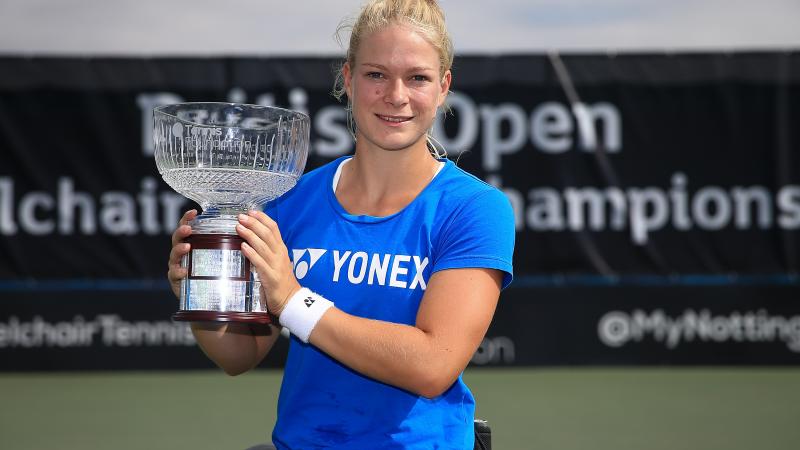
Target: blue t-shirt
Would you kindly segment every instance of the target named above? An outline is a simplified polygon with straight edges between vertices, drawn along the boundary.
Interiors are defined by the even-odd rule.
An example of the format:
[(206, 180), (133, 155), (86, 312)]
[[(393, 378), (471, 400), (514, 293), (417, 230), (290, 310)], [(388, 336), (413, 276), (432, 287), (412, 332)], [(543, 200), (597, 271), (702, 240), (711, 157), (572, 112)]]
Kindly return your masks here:
[[(396, 214), (380, 217), (347, 214), (334, 195), (333, 181), (337, 168), (347, 157), (343, 157), (302, 176), (295, 188), (265, 208), (266, 213), (276, 220), (293, 262), (296, 276), (300, 284), (334, 302), (337, 308), (356, 316), (411, 325), (415, 325), (418, 308), (431, 274), (444, 269), (476, 267), (497, 269), (504, 272), (503, 288), (511, 282), (514, 239), (514, 218), (510, 203), (503, 193), (447, 161), (439, 173), (412, 202)], [(348, 368), (311, 345), (292, 337), (278, 403), (278, 418), (273, 433), (273, 442), (278, 449), (344, 448), (349, 449), (473, 449), (474, 398), (461, 377), (439, 397), (428, 399), (364, 376)]]

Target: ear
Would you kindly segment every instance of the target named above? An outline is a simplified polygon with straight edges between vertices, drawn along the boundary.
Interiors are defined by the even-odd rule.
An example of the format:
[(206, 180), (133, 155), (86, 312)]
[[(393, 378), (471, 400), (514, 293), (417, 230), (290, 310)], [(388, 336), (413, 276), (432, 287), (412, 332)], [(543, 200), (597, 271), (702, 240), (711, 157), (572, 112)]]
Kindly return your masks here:
[(345, 91), (347, 95), (351, 100), (352, 96), (352, 85), (351, 70), (349, 62), (345, 62), (342, 68), (342, 72), (343, 80)]
[(441, 107), (444, 103), (448, 94), (452, 79), (452, 74), (450, 70), (447, 70), (444, 74), (440, 86), (440, 92), (439, 96), (438, 107)]

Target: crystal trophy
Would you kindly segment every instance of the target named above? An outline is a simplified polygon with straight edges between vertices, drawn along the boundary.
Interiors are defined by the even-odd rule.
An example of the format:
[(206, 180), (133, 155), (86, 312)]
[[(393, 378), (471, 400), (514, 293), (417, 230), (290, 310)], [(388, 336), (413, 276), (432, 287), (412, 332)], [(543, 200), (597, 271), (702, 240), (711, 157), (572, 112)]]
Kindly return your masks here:
[(182, 266), (189, 270), (181, 285), (179, 310), (172, 316), (175, 321), (204, 321), (266, 323), (273, 322), (260, 291), (260, 281), (254, 269), (241, 251), (242, 238), (236, 233), (237, 215), (252, 209), (262, 209), (264, 204), (290, 190), (304, 171), (308, 149), (310, 124), (308, 116), (299, 112), (273, 107), (228, 103), (180, 103), (154, 108), (154, 137), (156, 166), (165, 182), (177, 192), (197, 202), (203, 210), (190, 224), (193, 233), (186, 240), (191, 246), (190, 253), (183, 258)]

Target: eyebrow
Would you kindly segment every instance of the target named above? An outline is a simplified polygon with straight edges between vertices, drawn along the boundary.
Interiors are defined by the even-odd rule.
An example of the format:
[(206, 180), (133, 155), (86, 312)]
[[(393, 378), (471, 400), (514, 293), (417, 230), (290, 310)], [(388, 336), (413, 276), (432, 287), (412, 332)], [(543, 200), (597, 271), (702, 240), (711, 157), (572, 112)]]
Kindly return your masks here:
[[(377, 68), (388, 72), (388, 68), (382, 65), (374, 63), (362, 63), (363, 66), (368, 66)], [(434, 69), (424, 66), (416, 66), (414, 67), (409, 69), (409, 71), (429, 71), (434, 70)]]

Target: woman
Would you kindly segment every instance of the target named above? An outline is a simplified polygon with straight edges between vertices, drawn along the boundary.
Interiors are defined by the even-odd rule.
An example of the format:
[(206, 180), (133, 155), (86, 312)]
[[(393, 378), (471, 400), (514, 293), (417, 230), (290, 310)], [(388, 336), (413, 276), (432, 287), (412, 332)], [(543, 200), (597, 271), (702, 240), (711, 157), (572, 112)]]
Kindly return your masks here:
[[(441, 10), (435, 1), (405, 0), (373, 0), (364, 7), (351, 32), (350, 45), (338, 80), (351, 108), (356, 142), (354, 156), (341, 158), (304, 175), (294, 189), (261, 211), (242, 216), (237, 231), (244, 239), (243, 253), (256, 266), (270, 310), (292, 334), (272, 440), (279, 449), (336, 448), (435, 448), (472, 449), (474, 399), (460, 377), (490, 324), (500, 292), (511, 280), (514, 225), (511, 207), (502, 193), (437, 156), (427, 137), (438, 108), (443, 105), (451, 83), (452, 49)], [(280, 333), (247, 325), (192, 323), (192, 329), (202, 350), (229, 375), (240, 374), (257, 365), (270, 349)], [(196, 215), (194, 211), (185, 214), (173, 237), (169, 277), (177, 294), (180, 279), (187, 274), (178, 264), (190, 247), (180, 241), (192, 232), (186, 223)]]

